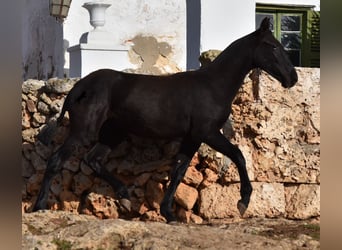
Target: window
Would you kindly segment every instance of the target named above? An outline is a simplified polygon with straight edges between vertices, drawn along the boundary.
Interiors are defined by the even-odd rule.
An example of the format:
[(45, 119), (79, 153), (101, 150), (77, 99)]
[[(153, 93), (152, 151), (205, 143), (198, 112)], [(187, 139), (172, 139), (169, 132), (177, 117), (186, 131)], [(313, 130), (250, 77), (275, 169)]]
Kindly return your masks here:
[(288, 54), (292, 62), (296, 66), (315, 67), (319, 67), (319, 13), (315, 15), (317, 19), (311, 18), (313, 17), (311, 8), (294, 8), (278, 6), (264, 6), (257, 5), (256, 16), (256, 27), (258, 28), (265, 17), (270, 17), (271, 29), (275, 37), (281, 42)]

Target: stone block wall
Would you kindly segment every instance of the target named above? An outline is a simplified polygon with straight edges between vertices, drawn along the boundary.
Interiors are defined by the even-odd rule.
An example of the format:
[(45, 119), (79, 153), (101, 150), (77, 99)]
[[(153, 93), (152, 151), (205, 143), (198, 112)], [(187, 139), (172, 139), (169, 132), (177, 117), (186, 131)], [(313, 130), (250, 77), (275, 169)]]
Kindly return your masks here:
[[(246, 158), (248, 171), (254, 190), (245, 217), (283, 217), (293, 219), (303, 219), (320, 216), (320, 69), (297, 68), (299, 80), (296, 86), (290, 89), (283, 89), (280, 84), (266, 73), (262, 73), (259, 77), (253, 72), (247, 77), (234, 102), (231, 116), (223, 128), (223, 132), (233, 143), (238, 145)], [(92, 171), (81, 159), (88, 148), (79, 148), (65, 165), (61, 173), (54, 178), (49, 197), (49, 208), (94, 215), (100, 218), (124, 218), (148, 220), (163, 220), (159, 213), (160, 203), (168, 184), (171, 159), (177, 151), (179, 142), (145, 140), (132, 136), (123, 143), (104, 160), (107, 169), (127, 185), (131, 196), (132, 208), (131, 214), (121, 210), (114, 193), (108, 184), (92, 175)], [(22, 177), (23, 181), (22, 194), (22, 212), (30, 212), (37, 195), (46, 166), (46, 161), (49, 156), (63, 141), (68, 132), (68, 117), (64, 118), (63, 126), (59, 127), (49, 147), (45, 146), (36, 139), (37, 134), (53, 117), (57, 117), (67, 93), (78, 79), (59, 79), (54, 78), (46, 81), (30, 80), (25, 81), (22, 86)], [(194, 157), (175, 195), (175, 212), (182, 221), (200, 223), (204, 220), (218, 218), (239, 217), (236, 205), (239, 198), (240, 183), (236, 168), (232, 162), (226, 157), (203, 144)]]

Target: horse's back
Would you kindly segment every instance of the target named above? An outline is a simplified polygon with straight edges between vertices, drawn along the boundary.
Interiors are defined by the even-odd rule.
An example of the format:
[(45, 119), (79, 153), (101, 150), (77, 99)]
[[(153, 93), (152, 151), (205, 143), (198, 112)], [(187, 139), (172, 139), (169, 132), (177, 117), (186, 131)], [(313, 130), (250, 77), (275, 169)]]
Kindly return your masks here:
[(111, 97), (111, 112), (118, 122), (122, 123), (125, 128), (136, 134), (157, 137), (174, 137), (183, 136), (189, 129), (189, 125), (191, 117), (192, 101), (190, 93), (190, 88), (180, 83), (175, 75), (163, 76), (140, 75), (130, 74), (123, 74), (121, 79), (113, 85)]

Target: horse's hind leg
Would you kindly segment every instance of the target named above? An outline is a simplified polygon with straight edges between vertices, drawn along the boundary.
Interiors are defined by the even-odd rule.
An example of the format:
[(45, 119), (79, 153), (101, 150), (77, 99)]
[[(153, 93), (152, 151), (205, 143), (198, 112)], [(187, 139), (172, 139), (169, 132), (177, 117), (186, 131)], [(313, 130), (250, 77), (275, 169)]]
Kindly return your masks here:
[(43, 179), (41, 187), (36, 201), (32, 211), (38, 211), (36, 210), (46, 209), (49, 191), (53, 177), (61, 171), (63, 164), (71, 155), (75, 147), (79, 144), (79, 140), (75, 137), (69, 137), (59, 149), (51, 155), (52, 156), (48, 159), (47, 166)]
[(252, 191), (252, 187), (249, 179), (246, 167), (246, 163), (243, 155), (239, 148), (235, 146), (226, 138), (218, 131), (214, 133), (207, 136), (204, 142), (214, 149), (220, 152), (230, 158), (234, 162), (237, 167), (240, 178), (241, 184), (240, 192), (241, 198), (237, 205), (239, 211), (242, 216), (248, 207)]
[(174, 198), (174, 195), (179, 184), (183, 178), (191, 160), (193, 156), (200, 146), (200, 142), (195, 141), (189, 137), (186, 137), (183, 141), (179, 153), (175, 156), (175, 161), (171, 175), (171, 181), (169, 186), (162, 201), (160, 209), (161, 214), (166, 218), (167, 222), (177, 221), (172, 212), (172, 206)]
[(100, 130), (99, 135), (99, 141), (89, 152), (85, 157), (85, 161), (98, 177), (104, 180), (111, 185), (119, 200), (121, 206), (129, 212), (131, 208), (131, 204), (129, 200), (129, 195), (126, 186), (119, 180), (112, 175), (102, 164), (102, 160), (113, 148), (121, 143), (125, 136), (125, 133), (123, 133), (123, 130), (118, 127), (113, 120), (107, 120), (103, 125)]

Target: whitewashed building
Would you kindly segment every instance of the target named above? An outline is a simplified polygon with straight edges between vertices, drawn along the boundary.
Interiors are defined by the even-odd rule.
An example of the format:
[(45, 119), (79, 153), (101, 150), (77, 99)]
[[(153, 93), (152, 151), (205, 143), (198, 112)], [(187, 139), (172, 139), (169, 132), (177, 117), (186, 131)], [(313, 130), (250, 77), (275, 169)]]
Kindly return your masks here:
[[(134, 68), (137, 63), (134, 58), (140, 55), (132, 54), (132, 49), (139, 41), (141, 46), (151, 46), (145, 50), (153, 55), (159, 49), (162, 56), (166, 57), (181, 70), (195, 69), (199, 67), (198, 58), (201, 52), (211, 49), (217, 49), (222, 50), (234, 40), (253, 31), (264, 16), (269, 16), (273, 22), (275, 36), (283, 42), (295, 64), (302, 66), (319, 66), (319, 29), (311, 33), (312, 23), (312, 10), (320, 11), (320, 0), (265, 0), (261, 1), (249, 0), (240, 1), (228, 0), (106, 0), (72, 0), (67, 18), (62, 23), (50, 15), (48, 0), (25, 0), (23, 18), (22, 64), (23, 68), (23, 78), (46, 79), (52, 77), (66, 77), (72, 72), (77, 73), (75, 58), (79, 57), (78, 53), (89, 53), (79, 49), (81, 36), (93, 29), (89, 22), (89, 12), (82, 6), (87, 2), (105, 2), (111, 4), (105, 11), (106, 21), (104, 28), (111, 34), (103, 46), (113, 52), (103, 53), (111, 56), (115, 66), (108, 66), (121, 70), (128, 67)], [(84, 56), (82, 60), (89, 64), (96, 62)], [(315, 49), (312, 43), (315, 34)], [(147, 36), (147, 40), (138, 39)], [(105, 59), (99, 61), (105, 62)]]

